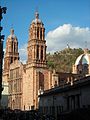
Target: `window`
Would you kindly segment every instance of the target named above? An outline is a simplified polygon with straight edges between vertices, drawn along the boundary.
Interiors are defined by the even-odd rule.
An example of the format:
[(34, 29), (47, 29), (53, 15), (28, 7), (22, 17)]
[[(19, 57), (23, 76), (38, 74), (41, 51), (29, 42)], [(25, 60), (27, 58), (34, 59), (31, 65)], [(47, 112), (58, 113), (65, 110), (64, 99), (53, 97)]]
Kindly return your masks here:
[(40, 38), (42, 41), (42, 29), (40, 29)]
[(14, 45), (14, 54), (16, 51), (15, 46), (16, 48), (15, 42)]
[(37, 59), (39, 59), (39, 45), (37, 45)]
[(41, 46), (41, 60), (43, 60), (43, 46)]
[(25, 109), (25, 104), (24, 106), (24, 111)]
[(39, 90), (41, 88), (43, 91), (44, 87), (44, 77), (43, 73), (39, 72)]
[(16, 71), (16, 78), (19, 77), (19, 68), (17, 68)]
[(37, 39), (39, 39), (39, 28), (37, 28)]
[(10, 70), (10, 79), (13, 79), (13, 70)]
[(11, 59), (10, 63), (14, 62), (13, 61), (13, 57), (11, 57)]

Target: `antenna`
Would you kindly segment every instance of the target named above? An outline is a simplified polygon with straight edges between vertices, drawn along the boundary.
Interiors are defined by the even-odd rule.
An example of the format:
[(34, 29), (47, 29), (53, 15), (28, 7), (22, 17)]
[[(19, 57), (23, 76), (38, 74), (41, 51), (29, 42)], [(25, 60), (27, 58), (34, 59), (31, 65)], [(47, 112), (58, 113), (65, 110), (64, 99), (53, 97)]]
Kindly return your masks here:
[(36, 7), (35, 16), (37, 20), (39, 18), (38, 7)]

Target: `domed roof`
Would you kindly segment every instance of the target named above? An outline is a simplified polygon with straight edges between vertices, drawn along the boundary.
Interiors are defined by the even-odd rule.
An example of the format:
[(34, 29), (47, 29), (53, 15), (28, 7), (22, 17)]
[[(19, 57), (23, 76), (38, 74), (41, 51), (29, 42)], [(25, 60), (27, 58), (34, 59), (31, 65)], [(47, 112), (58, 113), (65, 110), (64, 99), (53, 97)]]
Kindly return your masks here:
[(35, 12), (35, 19), (31, 22), (34, 23), (41, 23), (42, 25), (42, 22), (39, 18), (39, 13), (37, 12)]
[(12, 29), (10, 30), (11, 34), (7, 37), (11, 39), (14, 38), (12, 39), (17, 39), (17, 38), (14, 33), (14, 29)]
[(75, 65), (84, 64), (90, 64), (90, 54), (88, 52), (87, 54), (87, 49), (85, 49), (83, 54), (80, 55), (76, 60)]

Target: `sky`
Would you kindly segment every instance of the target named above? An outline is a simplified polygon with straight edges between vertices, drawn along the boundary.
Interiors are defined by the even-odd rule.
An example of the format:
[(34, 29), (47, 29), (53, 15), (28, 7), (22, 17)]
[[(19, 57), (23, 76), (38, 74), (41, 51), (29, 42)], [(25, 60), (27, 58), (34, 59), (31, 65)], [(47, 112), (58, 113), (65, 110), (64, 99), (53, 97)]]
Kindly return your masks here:
[(44, 24), (45, 28), (45, 36), (47, 47), (47, 54), (48, 52), (52, 53), (56, 51), (59, 51), (66, 48), (67, 47), (67, 43), (71, 48), (83, 48), (88, 47), (86, 48), (90, 49), (90, 0), (0, 0), (0, 3), (2, 7), (7, 7), (7, 13), (5, 14), (3, 14), (3, 18), (1, 24), (3, 27), (2, 35), (3, 34), (5, 34), (4, 44), (4, 48), (5, 50), (6, 40), (7, 38), (10, 34), (10, 29), (13, 28), (18, 39), (19, 47), (19, 52), (21, 60), (21, 61), (25, 62), (27, 58), (27, 47), (29, 32), (29, 28), (31, 23), (34, 18), (35, 20), (35, 11), (37, 11), (38, 9), (39, 14), (39, 18), (41, 19)]

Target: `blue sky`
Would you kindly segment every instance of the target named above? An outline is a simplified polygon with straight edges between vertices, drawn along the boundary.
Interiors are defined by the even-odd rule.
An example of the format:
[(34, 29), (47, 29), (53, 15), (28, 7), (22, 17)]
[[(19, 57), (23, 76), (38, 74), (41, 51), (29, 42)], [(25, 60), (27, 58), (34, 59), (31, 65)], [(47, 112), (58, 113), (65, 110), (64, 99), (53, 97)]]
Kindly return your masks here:
[[(53, 32), (54, 34), (54, 30), (60, 30), (60, 31), (64, 30), (69, 29), (70, 34), (71, 34), (70, 30), (74, 29), (74, 32), (77, 28), (82, 31), (82, 29), (86, 31), (84, 32), (90, 32), (90, 0), (1, 0), (0, 3), (2, 6), (6, 6), (7, 8), (7, 13), (4, 15), (3, 16), (2, 24), (3, 28), (2, 34), (5, 34), (4, 46), (5, 48), (6, 39), (10, 32), (11, 27), (13, 27), (15, 31), (15, 35), (17, 36), (19, 44), (19, 48), (21, 49), (28, 41), (28, 30), (31, 23), (31, 22), (35, 17), (34, 15), (36, 10), (38, 9), (39, 14), (40, 18), (43, 22), (46, 30), (46, 40), (48, 44), (46, 45), (49, 46), (53, 43), (52, 38), (48, 33)], [(65, 46), (64, 47), (63, 44), (67, 44), (62, 42), (59, 43), (62, 44), (63, 47), (59, 46), (58, 46), (59, 48), (53, 51), (58, 50), (61, 48), (63, 49)], [(79, 46), (75, 44), (75, 45), (70, 45), (73, 47), (74, 46), (79, 47), (80, 45)], [(70, 40), (67, 40), (65, 41), (69, 43), (69, 41)], [(86, 40), (87, 42), (89, 38), (87, 38)], [(51, 48), (47, 50), (50, 51), (51, 49)], [(61, 39), (59, 35), (59, 37), (58, 39)], [(64, 37), (63, 39), (64, 39), (63, 41), (66, 39)], [(85, 41), (84, 39), (82, 43)], [(80, 30), (79, 33), (81, 33)], [(57, 38), (57, 37), (55, 38), (56, 40)], [(72, 39), (69, 37), (68, 37), (68, 38)], [(61, 29), (56, 29), (59, 28)], [(80, 35), (79, 38), (81, 37)], [(51, 39), (51, 43), (50, 41)], [(57, 43), (58, 41), (55, 43)], [(53, 47), (52, 45), (51, 47)], [(71, 41), (70, 43), (71, 44)]]

